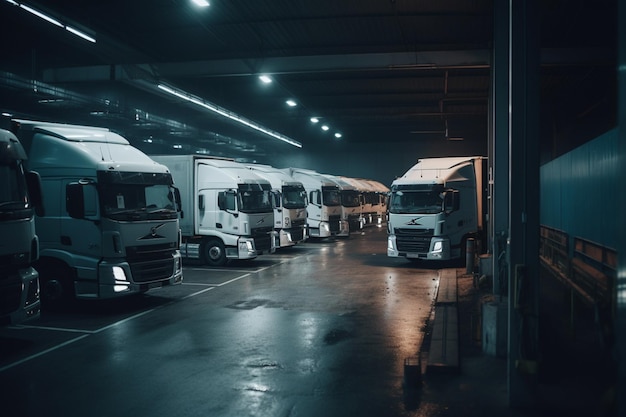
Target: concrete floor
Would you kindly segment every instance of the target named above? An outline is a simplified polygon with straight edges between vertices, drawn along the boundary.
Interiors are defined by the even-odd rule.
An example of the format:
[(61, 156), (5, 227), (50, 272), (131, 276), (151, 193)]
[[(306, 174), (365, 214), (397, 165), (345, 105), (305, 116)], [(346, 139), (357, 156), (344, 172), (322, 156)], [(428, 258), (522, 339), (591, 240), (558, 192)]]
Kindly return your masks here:
[(25, 326), (0, 328), (0, 401), (3, 417), (24, 416), (127, 416), (144, 417), (171, 416), (372, 417), (516, 416), (553, 415), (559, 407), (540, 413), (508, 409), (505, 360), (481, 354), (476, 297), (471, 276), (459, 277), (459, 288), (462, 366), (459, 374), (426, 374), (415, 387), (404, 384), (404, 359), (418, 355), (428, 333), (429, 321), (439, 281), (439, 265), (412, 264), (406, 260), (386, 257), (386, 229), (372, 228), (346, 239), (310, 242), (247, 262), (233, 262), (227, 268), (217, 269), (186, 262), (183, 285), (151, 291), (139, 297), (96, 303), (81, 303), (64, 312), (43, 312), (41, 318)]

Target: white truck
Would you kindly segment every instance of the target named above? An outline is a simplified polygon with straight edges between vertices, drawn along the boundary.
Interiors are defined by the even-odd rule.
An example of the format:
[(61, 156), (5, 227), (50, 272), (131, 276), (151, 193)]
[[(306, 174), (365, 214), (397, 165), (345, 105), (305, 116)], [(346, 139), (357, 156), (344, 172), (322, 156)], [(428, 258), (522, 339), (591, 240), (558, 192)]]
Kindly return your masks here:
[(322, 174), (327, 178), (338, 185), (340, 191), (341, 209), (341, 215), (342, 219), (348, 226), (347, 233), (341, 231), (337, 236), (349, 236), (350, 233), (358, 231), (362, 229), (364, 225), (364, 218), (362, 213), (363, 209), (363, 200), (361, 191), (351, 182), (339, 176), (330, 174)]
[(291, 167), (283, 170), (296, 180), (301, 182), (308, 194), (307, 223), (310, 238), (324, 238), (341, 235), (349, 235), (348, 223), (342, 220), (342, 216), (341, 197), (339, 188), (336, 183), (316, 171), (300, 168), (295, 168)]
[(3, 324), (19, 324), (40, 316), (40, 299), (38, 273), (33, 267), (39, 253), (39, 244), (35, 229), (35, 211), (42, 215), (40, 180), (37, 172), (28, 172), (23, 165), (27, 158), (26, 153), (15, 135), (5, 129), (0, 129), (0, 319)]
[(484, 232), (484, 209), (486, 209), (486, 158), (479, 156), (465, 157), (427, 158), (421, 159), (402, 176), (392, 182), (390, 195), (388, 221), (388, 241), (387, 254), (391, 257), (405, 257), (409, 259), (440, 260), (464, 259), (467, 239), (471, 238), (482, 240)]
[(274, 214), (274, 228), (276, 232), (275, 241), (276, 248), (289, 247), (306, 240), (307, 236), (306, 225), (307, 218), (306, 209), (308, 204), (306, 191), (302, 183), (281, 170), (268, 165), (254, 164), (250, 164), (246, 166), (264, 179), (269, 181), (272, 187), (272, 191)]
[(360, 193), (362, 197), (362, 208), (363, 226), (371, 226), (375, 225), (380, 226), (384, 222), (386, 214), (386, 194), (390, 190), (379, 182), (370, 179), (346, 177), (342, 176), (341, 178), (354, 186)]
[(42, 306), (56, 309), (72, 299), (108, 299), (144, 292), (153, 288), (182, 283), (183, 278), (178, 214), (180, 199), (169, 171), (133, 146), (124, 138), (108, 129), (24, 120), (13, 120), (13, 131), (22, 143), (28, 156), (28, 168), (40, 174), (46, 216), (36, 216), (36, 228), (40, 243), (40, 256), (35, 266), (40, 275)]
[(181, 215), (181, 225), (182, 239), (181, 251), (184, 257), (198, 259), (211, 266), (222, 266), (232, 259), (248, 260), (264, 253), (274, 252), (274, 213), (271, 202), (271, 184), (241, 163), (228, 159), (197, 155), (153, 155), (152, 158), (168, 167), (172, 173), (175, 183), (179, 189), (185, 210)]

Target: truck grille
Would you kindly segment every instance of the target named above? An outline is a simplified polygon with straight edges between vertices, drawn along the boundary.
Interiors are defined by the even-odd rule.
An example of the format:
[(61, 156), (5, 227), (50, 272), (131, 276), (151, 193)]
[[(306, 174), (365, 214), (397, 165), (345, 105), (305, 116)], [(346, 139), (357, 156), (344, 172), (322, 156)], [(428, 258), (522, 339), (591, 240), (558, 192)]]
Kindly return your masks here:
[(434, 236), (434, 229), (411, 229), (395, 228), (394, 232), (396, 236), (396, 243), (398, 252), (417, 253), (427, 253), (430, 247), (431, 238)]
[(273, 231), (272, 227), (266, 227), (262, 228), (258, 228), (252, 229), (252, 237), (253, 237), (256, 250), (260, 252), (270, 251), (271, 247), (271, 232)]
[(303, 240), (304, 236), (304, 227), (299, 227), (297, 228), (293, 228), (289, 229), (290, 234), (293, 241), (298, 241)]
[(301, 227), (305, 227), (304, 226), (306, 222), (306, 219), (295, 219), (293, 220), (292, 220), (291, 224), (293, 228)]
[(331, 215), (333, 216), (329, 216), (329, 228), (332, 234), (333, 233), (338, 233), (340, 230), (340, 215)]
[(155, 282), (169, 280), (172, 276), (174, 272), (174, 250), (169, 243), (168, 244), (155, 245), (130, 247), (126, 248), (127, 257), (131, 270), (134, 282), (141, 283)]

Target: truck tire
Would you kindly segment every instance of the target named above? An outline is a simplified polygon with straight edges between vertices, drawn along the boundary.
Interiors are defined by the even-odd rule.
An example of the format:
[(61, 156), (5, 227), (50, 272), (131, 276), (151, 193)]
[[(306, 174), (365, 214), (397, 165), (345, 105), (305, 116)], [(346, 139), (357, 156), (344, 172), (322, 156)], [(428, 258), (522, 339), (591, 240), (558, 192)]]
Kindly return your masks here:
[(221, 240), (217, 239), (208, 239), (203, 243), (202, 248), (202, 257), (205, 263), (210, 266), (221, 266), (225, 265), (227, 261), (224, 244)]
[(70, 268), (62, 264), (55, 262), (52, 263), (44, 262), (37, 265), (37, 270), (39, 273), (42, 308), (52, 311), (57, 311), (65, 307), (69, 307), (70, 303), (74, 300), (74, 291), (72, 281), (72, 273)]

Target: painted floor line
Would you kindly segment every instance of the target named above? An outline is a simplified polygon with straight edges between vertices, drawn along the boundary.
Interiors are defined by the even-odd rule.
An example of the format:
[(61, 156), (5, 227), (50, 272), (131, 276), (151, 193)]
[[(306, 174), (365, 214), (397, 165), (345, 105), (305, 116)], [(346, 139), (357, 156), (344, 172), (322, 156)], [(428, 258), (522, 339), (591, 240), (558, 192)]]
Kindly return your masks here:
[[(69, 341), (60, 344), (53, 347), (0, 368), (0, 373), (13, 367), (41, 356), (82, 339), (92, 334), (96, 334), (119, 325), (143, 316), (163, 307), (174, 303), (174, 301), (131, 316), (93, 331), (72, 329), (54, 328), (45, 328), (51, 330), (74, 332), (81, 332), (85, 334)], [(251, 275), (251, 273), (249, 272), (220, 284), (208, 287), (184, 297), (180, 300), (185, 300), (215, 289), (216, 288), (235, 282)], [(28, 326), (31, 328), (42, 328), (44, 327), (32, 326)], [(260, 269), (263, 270), (272, 267), (273, 265)]]
[(23, 328), (43, 330), (57, 331), (62, 332), (76, 333), (91, 334), (95, 332), (94, 330), (90, 330), (71, 328), (67, 328), (47, 326), (24, 325), (23, 324)]
[(89, 336), (88, 334), (84, 334), (86, 335), (79, 336), (75, 338), (65, 342), (57, 345), (38, 353), (32, 355), (12, 363), (0, 368), (0, 373), (1, 373), (9, 369), (31, 360), (44, 355), (78, 341)]
[(190, 282), (184, 282), (183, 285), (186, 286), (198, 286), (215, 287), (220, 285), (217, 283), (208, 283)]

